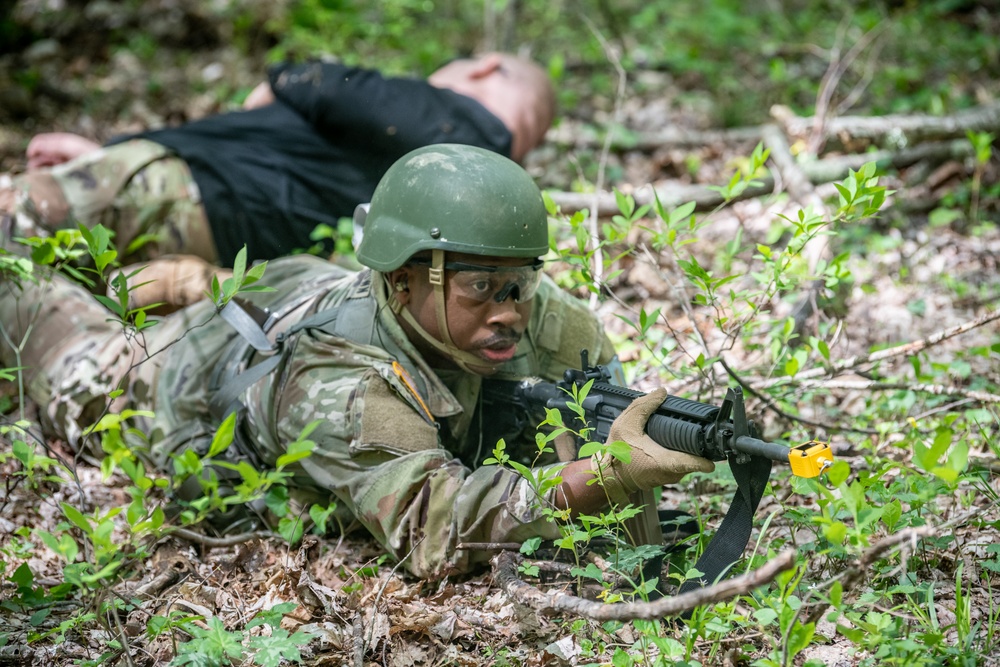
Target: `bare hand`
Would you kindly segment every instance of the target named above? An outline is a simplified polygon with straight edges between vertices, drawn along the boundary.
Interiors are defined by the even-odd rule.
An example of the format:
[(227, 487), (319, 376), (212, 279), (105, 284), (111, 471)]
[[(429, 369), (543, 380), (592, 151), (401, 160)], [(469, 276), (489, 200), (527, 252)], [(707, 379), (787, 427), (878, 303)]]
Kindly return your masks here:
[(27, 166), (29, 171), (53, 166), (64, 163), (82, 155), (101, 148), (99, 144), (76, 134), (59, 132), (38, 134), (32, 138), (26, 150)]

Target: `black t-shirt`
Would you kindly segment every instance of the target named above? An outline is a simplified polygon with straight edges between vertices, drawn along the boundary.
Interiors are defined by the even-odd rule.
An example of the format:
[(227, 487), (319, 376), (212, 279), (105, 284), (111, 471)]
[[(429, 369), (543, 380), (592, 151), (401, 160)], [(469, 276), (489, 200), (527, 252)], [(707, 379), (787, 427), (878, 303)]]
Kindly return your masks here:
[(399, 157), (418, 147), (438, 143), (457, 143), (478, 146), (509, 157), (513, 138), (501, 121), (474, 100), (416, 79), (385, 78), (379, 72), (329, 63), (311, 63), (300, 65), (279, 65), (270, 71), (270, 82), (277, 101), (259, 109), (222, 114), (176, 127), (116, 138), (112, 144), (132, 138), (144, 138), (167, 146), (187, 162), (200, 191), (222, 265), (229, 266), (244, 243), (250, 260), (269, 259), (312, 246), (309, 234), (320, 222), (335, 227), (340, 217), (351, 216), (357, 204), (369, 201), (380, 178)]

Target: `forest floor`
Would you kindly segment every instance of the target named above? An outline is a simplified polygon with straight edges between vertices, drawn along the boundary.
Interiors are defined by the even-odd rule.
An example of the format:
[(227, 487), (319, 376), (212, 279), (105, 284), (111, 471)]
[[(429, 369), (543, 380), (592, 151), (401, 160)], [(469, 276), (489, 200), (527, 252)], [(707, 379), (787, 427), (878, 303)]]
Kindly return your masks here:
[[(289, 601), (298, 606), (281, 624), (290, 630), (305, 629), (314, 635), (301, 654), (312, 665), (574, 664), (606, 660), (615, 647), (629, 647), (636, 639), (632, 626), (610, 627), (591, 621), (578, 625), (533, 613), (501, 590), (490, 571), (433, 583), (412, 578), (384, 559), (375, 542), (357, 533), (344, 537), (308, 537), (294, 548), (277, 539), (254, 539), (221, 549), (179, 538), (163, 538), (139, 568), (110, 594), (143, 602), (119, 620), (132, 646), (134, 664), (161, 664), (171, 659), (177, 640), (167, 633), (150, 640), (144, 634), (149, 617), (174, 611), (221, 620), (228, 629), (242, 627), (255, 613)], [(833, 360), (930, 337), (996, 309), (1000, 297), (1000, 214), (997, 200), (980, 201), (978, 220), (934, 221), (929, 213), (967, 189), (975, 168), (969, 159), (939, 161), (911, 187), (921, 164), (891, 172), (881, 182), (894, 190), (882, 218), (836, 234), (836, 252), (846, 252), (853, 280), (837, 313), (821, 315), (812, 327), (840, 320), (830, 346)], [(0, 123), (0, 172), (23, 170), (23, 152), (30, 135), (43, 131), (73, 131), (102, 142), (117, 134), (195, 118), (227, 109), (218, 90), (247, 90), (263, 77), (262, 64), (221, 46), (180, 56), (163, 51), (154, 66), (123, 50), (99, 63), (82, 50), (71, 58), (53, 44), (35, 47), (37, 62), (47, 80), (37, 99), (19, 101), (35, 111)], [(706, 348), (720, 353), (733, 370), (752, 369), (759, 380), (761, 349), (771, 345), (765, 332), (754, 346), (722, 347), (730, 339), (704, 312), (678, 301), (679, 270), (672, 259), (652, 253), (627, 257), (597, 309), (626, 360), (644, 358), (633, 327), (638, 311), (660, 309), (673, 335), (687, 341), (699, 335)], [(61, 583), (63, 561), (19, 528), (54, 531), (64, 519), (59, 503), (72, 503), (87, 511), (127, 505), (126, 481), (119, 473), (105, 480), (96, 466), (78, 460), (72, 484), (42, 481), (35, 489), (11, 475), (18, 463), (8, 457), (0, 472), (0, 542), (11, 569), (27, 563), (38, 587)], [(52, 606), (44, 618), (0, 604), (1, 664), (70, 665), (96, 659), (108, 650), (112, 633), (95, 623), (59, 627), (81, 610), (70, 601)], [(745, 141), (610, 152), (605, 171), (623, 191), (696, 184), (724, 185), (757, 142)], [(809, 431), (832, 441), (836, 454), (863, 468), (859, 442), (903, 461), (906, 455), (893, 449), (893, 434), (857, 433), (850, 415), (864, 414), (872, 395), (861, 372), (842, 386), (806, 393), (797, 415), (819, 426), (798, 425), (751, 399), (749, 406), (770, 432)], [(579, 160), (600, 160), (600, 143), (584, 141), (593, 126), (613, 116), (612, 101), (596, 100), (566, 112), (552, 142), (531, 156), (526, 166), (545, 188), (571, 191)], [(766, 243), (779, 215), (794, 216), (802, 205), (779, 192), (729, 205), (710, 214), (690, 252), (708, 265), (738, 233), (745, 244)], [(624, 98), (619, 123), (637, 133), (671, 127), (692, 132), (712, 129), (703, 105), (708, 96), (679, 95), (670, 80), (654, 73), (645, 81), (644, 94)], [(987, 530), (955, 526), (949, 566), (939, 565), (940, 595), (935, 602), (943, 624), (955, 597), (955, 564), (985, 556), (989, 545), (998, 543), (996, 504), (966, 488), (938, 508), (941, 523), (979, 506)], [(942, 363), (941, 383), (963, 388), (975, 377), (1000, 387), (998, 352), (962, 356), (968, 349), (996, 349), (1000, 333), (995, 321), (928, 349), (923, 363)], [(721, 517), (730, 483), (699, 475), (695, 482), (666, 490), (661, 505), (691, 510), (700, 503)], [(634, 385), (643, 391), (664, 383), (670, 391), (718, 401), (720, 387), (658, 368), (636, 368)], [(831, 665), (855, 665), (867, 655), (828, 625), (816, 628), (826, 638), (800, 655)], [(795, 531), (782, 516), (794, 508), (812, 506), (812, 499), (793, 497), (793, 486), (782, 478), (758, 510), (758, 520), (775, 515), (768, 531)], [(736, 653), (703, 654), (704, 664), (744, 664), (767, 653), (769, 642), (750, 633), (740, 636)], [(996, 578), (971, 590), (978, 615), (998, 606)], [(907, 356), (881, 366), (880, 375), (914, 383)], [(984, 184), (997, 182), (995, 156), (983, 176)], [(74, 459), (60, 442), (51, 442), (52, 451), (66, 460)], [(27, 644), (28, 634), (51, 630), (47, 639)], [(1000, 496), (1000, 481), (993, 474), (985, 483)], [(13, 583), (4, 581), (0, 601), (12, 593)], [(831, 185), (820, 185), (820, 196), (836, 195)], [(990, 451), (973, 451), (971, 458), (993, 458)], [(934, 206), (919, 206), (919, 196), (935, 200)]]

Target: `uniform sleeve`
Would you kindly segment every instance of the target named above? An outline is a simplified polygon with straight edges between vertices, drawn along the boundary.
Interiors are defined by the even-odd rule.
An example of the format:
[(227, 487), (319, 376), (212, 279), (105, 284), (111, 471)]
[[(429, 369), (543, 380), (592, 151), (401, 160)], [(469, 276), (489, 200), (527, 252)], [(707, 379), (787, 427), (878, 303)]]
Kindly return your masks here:
[(329, 140), (354, 142), (379, 150), (391, 150), (400, 155), (423, 145), (448, 142), (475, 145), (509, 155), (510, 134), (499, 120), (476, 102), (448, 90), (438, 89), (419, 79), (384, 77), (377, 71), (325, 62), (277, 65), (269, 71), (271, 86), (276, 98), (294, 109)]
[[(309, 438), (317, 444), (311, 456), (301, 462), (301, 470), (318, 486), (332, 492), (390, 553), (402, 561), (407, 569), (419, 577), (436, 578), (470, 569), (484, 555), (454, 548), (458, 543), (468, 541), (519, 541), (534, 535), (555, 539), (558, 530), (539, 513), (529, 485), (512, 471), (488, 466), (472, 472), (440, 445), (436, 426), (423, 417), (383, 362), (366, 357), (346, 342), (333, 339), (323, 342), (313, 340), (306, 345), (301, 339), (277, 395), (277, 442), (294, 439), (304, 426), (318, 420), (319, 425)], [(324, 366), (321, 360), (337, 360), (337, 366)]]

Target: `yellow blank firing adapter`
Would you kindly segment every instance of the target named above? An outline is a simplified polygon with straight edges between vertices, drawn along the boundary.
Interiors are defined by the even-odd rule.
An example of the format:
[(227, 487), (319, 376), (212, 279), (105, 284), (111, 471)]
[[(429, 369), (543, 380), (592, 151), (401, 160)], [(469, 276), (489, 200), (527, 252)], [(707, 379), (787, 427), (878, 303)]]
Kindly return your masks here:
[(819, 476), (833, 461), (833, 455), (828, 443), (812, 440), (794, 447), (789, 450), (789, 462), (793, 474), (800, 477), (810, 478)]

